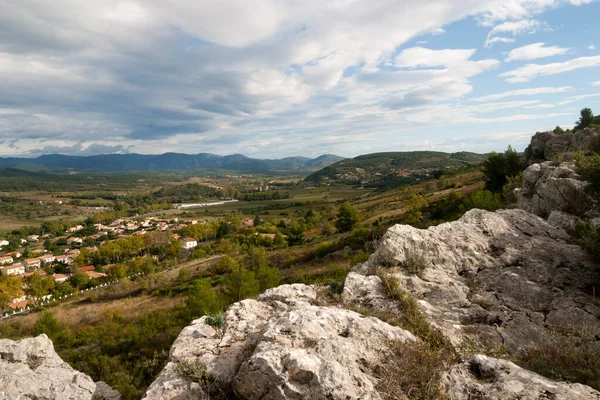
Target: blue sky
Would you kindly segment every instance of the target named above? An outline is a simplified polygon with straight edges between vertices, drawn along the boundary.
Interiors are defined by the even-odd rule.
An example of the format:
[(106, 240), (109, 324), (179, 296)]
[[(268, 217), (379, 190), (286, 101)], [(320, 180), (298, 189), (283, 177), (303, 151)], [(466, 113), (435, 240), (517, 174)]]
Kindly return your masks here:
[(92, 2), (55, 0), (47, 5), (33, 0), (7, 0), (0, 4), (0, 156), (33, 156), (52, 153), (77, 155), (132, 152), (150, 154), (167, 152), (235, 154), (266, 158), (332, 153), (348, 157), (371, 152), (424, 150), (485, 152), (504, 149), (509, 144), (522, 151), (535, 131), (572, 126), (584, 106), (600, 112), (600, 0), (421, 0), (337, 1), (295, 0), (219, 1), (100, 0)]

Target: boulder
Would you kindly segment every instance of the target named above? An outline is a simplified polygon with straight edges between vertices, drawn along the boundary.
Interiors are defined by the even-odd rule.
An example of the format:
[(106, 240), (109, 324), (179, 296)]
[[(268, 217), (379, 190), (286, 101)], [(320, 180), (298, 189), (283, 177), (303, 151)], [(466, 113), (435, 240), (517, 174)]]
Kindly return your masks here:
[(62, 360), (54, 350), (52, 342), (45, 334), (36, 337), (15, 341), (0, 338), (0, 399), (23, 400), (29, 399), (48, 400), (54, 399), (69, 400), (81, 400), (92, 399), (96, 389), (96, 385), (90, 377), (75, 370)]
[[(368, 302), (385, 307), (383, 285), (368, 273), (379, 265), (400, 265), (387, 270), (400, 280), (403, 289), (416, 298), (432, 324), (440, 329), (457, 346), (475, 341), (489, 348), (502, 346), (512, 353), (546, 342), (551, 331), (576, 334), (585, 329), (597, 332), (600, 325), (600, 310), (589, 288), (597, 285), (598, 267), (579, 246), (569, 244), (567, 232), (550, 225), (540, 218), (519, 209), (494, 211), (470, 210), (460, 220), (425, 229), (419, 229), (406, 225), (397, 225), (389, 229), (376, 252), (366, 264), (355, 268), (349, 275), (342, 297), (346, 303), (364, 304)], [(421, 273), (415, 275), (402, 267), (416, 254), (425, 255), (427, 266)], [(392, 304), (387, 311), (394, 312)]]
[(546, 160), (548, 160), (554, 157), (558, 154), (562, 154), (566, 153), (571, 149), (572, 139), (573, 139), (572, 135), (566, 134), (561, 135), (555, 135), (548, 140), (545, 144), (544, 149), (544, 156)]
[(96, 389), (93, 398), (95, 400), (121, 400), (122, 396), (119, 392), (104, 382), (100, 381), (101, 382), (96, 382)]
[(554, 210), (586, 218), (592, 218), (598, 215), (597, 201), (586, 192), (587, 182), (580, 180), (573, 164), (565, 163), (557, 165), (552, 162), (545, 162), (540, 164), (533, 164), (526, 169), (523, 174), (523, 182), (521, 190), (516, 190), (515, 195), (517, 199), (517, 207), (532, 213), (547, 218)]
[(511, 362), (482, 355), (475, 355), (453, 366), (442, 380), (451, 400), (469, 400), (476, 399), (499, 400), (530, 400), (549, 399), (572, 400), (600, 400), (600, 393), (587, 386), (581, 384), (552, 381), (539, 375), (521, 368)]
[[(208, 398), (209, 391), (217, 389), (226, 393), (234, 393), (242, 399), (302, 399), (306, 398), (357, 399), (380, 399), (375, 387), (377, 381), (368, 371), (381, 363), (382, 351), (388, 341), (416, 341), (415, 337), (409, 332), (372, 317), (366, 317), (356, 312), (341, 308), (315, 305), (317, 297), (314, 287), (296, 284), (268, 290), (256, 300), (246, 300), (233, 304), (225, 314), (226, 324), (223, 331), (208, 325), (205, 317), (196, 320), (181, 332), (170, 351), (170, 361), (145, 394), (145, 400), (196, 398)], [(206, 371), (207, 381), (193, 382), (181, 372), (181, 365), (193, 363)]]

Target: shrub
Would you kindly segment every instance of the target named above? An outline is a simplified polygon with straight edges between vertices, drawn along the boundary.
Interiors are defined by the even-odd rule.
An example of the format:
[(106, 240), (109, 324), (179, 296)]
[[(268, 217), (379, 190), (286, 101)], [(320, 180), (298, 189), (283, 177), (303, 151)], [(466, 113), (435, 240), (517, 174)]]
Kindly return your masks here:
[(187, 380), (191, 382), (199, 383), (203, 386), (207, 384), (209, 377), (204, 364), (197, 360), (191, 361), (193, 360), (184, 359), (179, 362), (175, 367), (175, 371), (182, 377)]
[(401, 398), (401, 393), (411, 399), (434, 400), (446, 398), (440, 388), (440, 378), (447, 365), (454, 360), (450, 353), (437, 350), (423, 342), (412, 342), (390, 341), (387, 346), (383, 362), (374, 369), (374, 374), (378, 379), (376, 389), (383, 399), (390, 400)]
[(382, 268), (377, 268), (376, 273), (382, 281), (387, 296), (397, 302), (402, 312), (398, 325), (403, 328), (408, 330), (431, 346), (436, 349), (447, 348), (452, 347), (441, 332), (430, 325), (426, 317), (421, 311), (416, 300), (400, 288), (400, 283), (398, 279), (392, 275), (385, 272)]
[(594, 119), (593, 113), (591, 109), (589, 108), (583, 108), (580, 112), (580, 118), (576, 123), (575, 129), (582, 129), (590, 126), (592, 123)]
[(577, 171), (585, 181), (589, 182), (589, 185), (587, 189), (591, 194), (600, 195), (600, 155), (596, 153), (591, 156), (587, 157), (582, 157), (581, 155), (577, 155), (575, 159)]
[(555, 333), (547, 343), (537, 347), (528, 349), (519, 354), (516, 362), (523, 367), (555, 380), (563, 380), (581, 383), (600, 391), (600, 342), (592, 334), (584, 332), (580, 338), (563, 336)]
[(423, 271), (429, 266), (430, 262), (426, 256), (420, 249), (412, 248), (407, 251), (406, 259), (400, 264), (401, 268), (405, 269), (409, 274), (416, 275), (420, 276)]
[(205, 320), (206, 324), (215, 328), (219, 329), (223, 329), (225, 326), (226, 321), (225, 320), (224, 314), (220, 313), (219, 314), (211, 315), (207, 316)]
[(524, 170), (526, 169), (526, 164), (513, 148), (510, 145), (504, 153), (497, 153), (493, 152), (483, 164), (483, 171), (486, 184), (485, 188), (493, 192), (501, 192), (504, 185), (507, 183), (508, 177), (514, 177)]
[(600, 228), (597, 227), (590, 223), (587, 223), (577, 219), (575, 225), (572, 235), (580, 245), (582, 247), (593, 257), (598, 261), (600, 261)]

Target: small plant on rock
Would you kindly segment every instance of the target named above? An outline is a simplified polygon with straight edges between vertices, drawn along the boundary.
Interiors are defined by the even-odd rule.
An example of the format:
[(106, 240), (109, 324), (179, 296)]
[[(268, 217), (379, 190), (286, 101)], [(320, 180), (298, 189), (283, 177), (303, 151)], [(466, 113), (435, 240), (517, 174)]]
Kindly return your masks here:
[(400, 263), (400, 266), (410, 274), (414, 275), (421, 276), (422, 272), (430, 265), (430, 261), (421, 249), (412, 248), (407, 251), (406, 258), (403, 262)]
[(205, 321), (207, 325), (214, 327), (212, 328), (222, 329), (225, 327), (225, 323), (226, 323), (224, 315), (221, 313), (218, 314), (210, 315), (206, 317)]

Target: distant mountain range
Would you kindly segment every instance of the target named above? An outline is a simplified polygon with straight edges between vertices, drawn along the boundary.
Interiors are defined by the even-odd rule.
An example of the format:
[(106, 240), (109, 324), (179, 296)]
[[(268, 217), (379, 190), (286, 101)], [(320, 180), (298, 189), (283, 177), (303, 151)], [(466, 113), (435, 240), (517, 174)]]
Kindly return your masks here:
[(413, 152), (391, 152), (367, 154), (350, 159), (341, 160), (307, 176), (304, 181), (315, 184), (340, 184), (379, 188), (389, 186), (395, 186), (412, 183), (417, 180), (429, 177), (431, 174), (471, 167), (481, 164), (489, 156), (481, 154), (467, 152), (449, 153), (429, 151), (415, 151)]
[(344, 158), (335, 155), (325, 154), (313, 159), (304, 157), (291, 157), (280, 159), (254, 159), (239, 154), (223, 156), (208, 153), (192, 154), (166, 153), (159, 155), (124, 154), (95, 155), (91, 156), (74, 156), (53, 154), (40, 156), (36, 158), (0, 158), (0, 168), (14, 168), (31, 171), (65, 171), (69, 170), (80, 172), (125, 172), (159, 170), (168, 170), (175, 171), (200, 169), (209, 170), (224, 170), (242, 173), (289, 173), (296, 172), (303, 173), (317, 171)]

